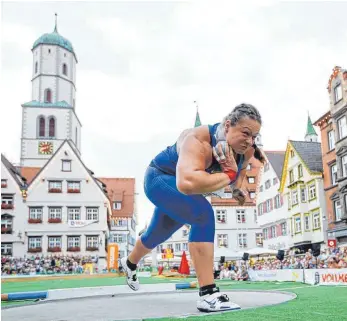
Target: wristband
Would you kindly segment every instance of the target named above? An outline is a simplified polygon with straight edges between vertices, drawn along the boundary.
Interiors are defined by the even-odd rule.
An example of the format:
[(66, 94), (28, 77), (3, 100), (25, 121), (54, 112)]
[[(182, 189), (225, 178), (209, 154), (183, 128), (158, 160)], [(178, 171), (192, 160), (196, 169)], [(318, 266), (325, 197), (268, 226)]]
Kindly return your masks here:
[(224, 171), (225, 174), (227, 174), (230, 180), (230, 182), (234, 182), (237, 176), (237, 172), (236, 172), (232, 170), (227, 170), (229, 171)]

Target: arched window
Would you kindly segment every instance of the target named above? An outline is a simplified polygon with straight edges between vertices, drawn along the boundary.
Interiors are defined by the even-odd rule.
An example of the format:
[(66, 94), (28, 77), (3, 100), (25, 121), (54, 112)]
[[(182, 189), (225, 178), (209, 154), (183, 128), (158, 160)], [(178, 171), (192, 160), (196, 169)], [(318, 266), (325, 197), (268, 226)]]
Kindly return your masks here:
[(55, 137), (55, 120), (52, 116), (49, 120), (49, 137)]
[(45, 91), (44, 98), (45, 103), (51, 103), (52, 101), (52, 91), (50, 89), (46, 89)]
[(42, 116), (40, 116), (39, 119), (39, 137), (45, 137), (45, 118)]
[(36, 62), (35, 65), (35, 73), (39, 72), (38, 71), (38, 62)]
[(64, 63), (62, 67), (62, 71), (63, 75), (67, 76), (67, 65)]

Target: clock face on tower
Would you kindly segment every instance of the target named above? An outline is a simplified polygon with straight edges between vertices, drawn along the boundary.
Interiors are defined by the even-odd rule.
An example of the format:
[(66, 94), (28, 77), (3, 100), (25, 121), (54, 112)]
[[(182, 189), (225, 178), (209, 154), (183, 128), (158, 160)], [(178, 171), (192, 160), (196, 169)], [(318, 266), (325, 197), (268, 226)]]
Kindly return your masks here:
[(53, 152), (53, 143), (51, 142), (39, 142), (38, 149), (39, 154), (46, 155), (51, 155)]

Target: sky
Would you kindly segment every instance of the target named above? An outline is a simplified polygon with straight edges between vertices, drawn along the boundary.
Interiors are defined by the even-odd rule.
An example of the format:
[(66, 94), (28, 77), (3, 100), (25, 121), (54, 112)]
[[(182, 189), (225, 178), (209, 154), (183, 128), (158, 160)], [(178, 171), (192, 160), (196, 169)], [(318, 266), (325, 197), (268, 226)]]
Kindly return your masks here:
[(1, 100), (2, 121), (0, 127), (1, 151), (13, 162), (18, 163), (20, 154), (21, 104), (31, 100), (32, 43), (43, 34), (54, 30), (54, 13), (58, 13), (58, 32), (71, 41), (78, 59), (76, 82), (76, 112), (82, 123), (82, 160), (98, 177), (135, 177), (139, 228), (143, 227), (152, 215), (153, 205), (147, 200), (143, 190), (143, 178), (146, 167), (156, 154), (175, 142), (181, 130), (194, 126), (197, 100), (202, 124), (212, 124), (220, 121), (238, 104), (244, 102), (253, 104), (260, 110), (263, 120), (262, 139), (265, 150), (285, 150), (288, 139), (304, 140), (308, 112), (314, 121), (329, 110), (329, 95), (326, 87), (333, 68), (337, 65), (346, 68), (347, 30), (343, 13), (347, 13), (347, 2), (248, 2), (244, 5), (227, 2), (140, 2), (2, 2), (1, 25)]

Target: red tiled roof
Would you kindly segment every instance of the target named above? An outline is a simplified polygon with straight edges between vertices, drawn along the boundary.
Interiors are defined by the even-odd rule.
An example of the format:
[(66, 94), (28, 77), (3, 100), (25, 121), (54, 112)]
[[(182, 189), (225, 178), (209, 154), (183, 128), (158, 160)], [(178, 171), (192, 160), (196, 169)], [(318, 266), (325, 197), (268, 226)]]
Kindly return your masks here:
[(27, 179), (27, 184), (30, 184), (33, 179), (41, 169), (40, 167), (18, 167), (22, 176)]
[(104, 177), (106, 178), (96, 178), (100, 181), (106, 185), (107, 194), (111, 202), (111, 203), (116, 202), (122, 202), (121, 209), (119, 210), (113, 210), (112, 206), (112, 217), (133, 217), (134, 213), (135, 189), (135, 178), (110, 178)]

